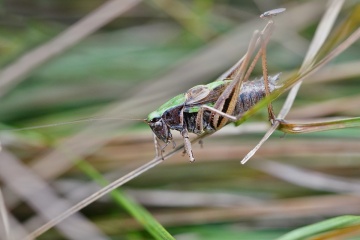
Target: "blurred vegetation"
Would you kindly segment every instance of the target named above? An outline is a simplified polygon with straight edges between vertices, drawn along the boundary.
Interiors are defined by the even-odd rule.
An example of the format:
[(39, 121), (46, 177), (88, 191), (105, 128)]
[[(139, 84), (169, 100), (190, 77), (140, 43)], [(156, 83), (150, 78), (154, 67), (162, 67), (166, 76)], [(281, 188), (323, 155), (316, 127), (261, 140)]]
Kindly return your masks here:
[[(143, 119), (163, 102), (195, 85), (213, 81), (242, 57), (254, 29), (261, 29), (266, 23), (257, 16), (270, 9), (286, 7), (287, 11), (275, 18), (276, 28), (268, 49), (268, 70), (271, 75), (282, 71), (284, 75), (299, 68), (318, 24), (326, 8), (325, 1), (204, 1), (151, 0), (141, 2), (73, 47), (35, 69), (18, 84), (1, 96), (0, 115), (0, 138), (4, 149), (19, 159), (25, 168), (45, 180), (57, 195), (68, 199), (74, 204), (101, 188), (73, 163), (78, 159), (85, 159), (110, 182), (152, 159), (154, 155), (152, 132), (146, 125), (139, 121), (109, 120), (64, 125), (19, 131), (8, 130), (66, 122), (92, 117), (135, 118)], [(337, 216), (360, 214), (359, 182), (360, 170), (360, 129), (356, 128), (301, 135), (274, 134), (247, 165), (240, 165), (239, 161), (256, 145), (268, 126), (266, 108), (244, 124), (244, 128), (229, 126), (205, 140), (203, 149), (194, 143), (195, 164), (189, 164), (187, 157), (178, 154), (123, 186), (124, 193), (148, 210), (171, 235), (178, 239), (274, 239), (296, 228)], [(55, 38), (66, 29), (100, 6), (105, 1), (93, 0), (63, 1), (43, 1), (5, 0), (0, 5), (0, 64), (3, 69), (13, 64), (25, 54)], [(360, 46), (358, 42), (305, 82), (287, 119), (307, 119), (331, 117), (360, 117), (359, 102)], [(80, 211), (85, 217), (111, 239), (154, 239), (151, 235), (111, 198), (105, 197)], [(42, 225), (43, 221), (30, 225), (36, 214), (31, 204), (10, 186), (11, 179), (3, 177), (0, 170), (0, 184), (8, 211), (19, 223), (30, 231)], [(359, 1), (348, 1), (344, 5), (334, 26), (341, 26), (352, 11), (359, 11)], [(67, 239), (59, 228), (53, 228), (38, 239)], [(274, 101), (275, 113), (282, 107), (285, 95)], [(261, 67), (257, 66), (252, 77), (261, 77)], [(181, 144), (181, 137), (174, 132), (176, 143)], [(14, 172), (13, 181), (22, 177)], [(353, 236), (347, 236), (341, 239), (360, 239)], [(355, 24), (359, 24), (359, 19), (349, 19)]]

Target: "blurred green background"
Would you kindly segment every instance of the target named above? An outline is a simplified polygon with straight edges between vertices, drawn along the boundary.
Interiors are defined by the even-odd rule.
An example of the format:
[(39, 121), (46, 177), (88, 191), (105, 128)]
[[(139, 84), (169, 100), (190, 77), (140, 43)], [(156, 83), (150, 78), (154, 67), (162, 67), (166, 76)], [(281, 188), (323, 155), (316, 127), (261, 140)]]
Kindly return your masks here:
[[(18, 160), (23, 169), (42, 179), (57, 196), (62, 196), (74, 204), (100, 188), (73, 162), (84, 159), (110, 181), (118, 178), (152, 159), (154, 155), (152, 132), (145, 123), (133, 120), (111, 120), (93, 121), (18, 131), (11, 130), (73, 121), (92, 117), (142, 119), (168, 99), (196, 85), (212, 82), (242, 57), (254, 30), (263, 28), (267, 22), (258, 17), (262, 12), (283, 6), (288, 10), (275, 18), (276, 28), (268, 48), (268, 74), (287, 73), (299, 69), (318, 24), (327, 7), (327, 1), (222, 1), (200, 0), (188, 1), (166, 0), (124, 1), (128, 9), (74, 45), (61, 51), (9, 84), (2, 84), (5, 72), (0, 72), (0, 138), (4, 149)], [(248, 164), (240, 166), (239, 161), (254, 147), (268, 128), (267, 111), (263, 109), (240, 127), (228, 126), (204, 140), (204, 147), (193, 145), (196, 162), (192, 165), (181, 152), (126, 184), (122, 190), (143, 206), (177, 239), (274, 239), (295, 228), (336, 216), (360, 213), (360, 184), (360, 129), (356, 128), (301, 135), (288, 135), (278, 132), (271, 137)], [(21, 72), (21, 61), (38, 61), (25, 56), (55, 40), (69, 28), (88, 15), (101, 8), (105, 2), (97, 0), (58, 1), (34, 0), (5, 0), (0, 5), (0, 63), (3, 70), (15, 64)], [(360, 113), (359, 102), (360, 46), (358, 41), (328, 65), (306, 80), (287, 119), (307, 119), (331, 117), (358, 117)], [(152, 239), (148, 232), (109, 197), (103, 197), (80, 212), (109, 239)], [(37, 211), (34, 207), (40, 200), (30, 200), (15, 186), (22, 176), (7, 163), (0, 173), (0, 179), (6, 206), (19, 225), (30, 231), (40, 226), (42, 221), (35, 222)], [(349, 15), (359, 10), (359, 1), (345, 1), (334, 26), (359, 25), (359, 14), (349, 20)], [(53, 228), (38, 239), (72, 239), (57, 228)], [(286, 97), (282, 96), (274, 102), (275, 112), (279, 111)], [(253, 73), (252, 78), (261, 76), (260, 64)], [(182, 144), (181, 136), (174, 132), (176, 143)], [(31, 190), (30, 181), (21, 186)], [(45, 48), (45, 56), (51, 50)]]

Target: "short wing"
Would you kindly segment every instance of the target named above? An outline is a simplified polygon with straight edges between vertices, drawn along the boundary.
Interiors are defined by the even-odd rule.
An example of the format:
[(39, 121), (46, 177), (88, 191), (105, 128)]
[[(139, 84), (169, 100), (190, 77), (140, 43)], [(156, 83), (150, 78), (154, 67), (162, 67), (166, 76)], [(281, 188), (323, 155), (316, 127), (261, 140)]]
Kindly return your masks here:
[(206, 85), (199, 85), (194, 87), (190, 89), (185, 93), (186, 99), (184, 107), (184, 111), (187, 112), (195, 112), (203, 105), (213, 106), (213, 105), (217, 100), (226, 87), (232, 82), (230, 81), (216, 81)]
[(204, 85), (198, 85), (188, 90), (185, 94), (185, 99), (186, 97), (185, 104), (186, 105), (193, 105), (201, 103), (206, 97), (210, 94), (211, 90), (208, 86)]

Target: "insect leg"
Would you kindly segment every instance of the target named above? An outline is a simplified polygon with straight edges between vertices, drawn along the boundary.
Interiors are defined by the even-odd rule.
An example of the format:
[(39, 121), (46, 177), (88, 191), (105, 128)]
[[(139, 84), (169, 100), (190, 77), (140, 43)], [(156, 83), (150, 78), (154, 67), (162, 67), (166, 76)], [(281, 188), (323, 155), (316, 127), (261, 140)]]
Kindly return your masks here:
[[(248, 79), (261, 55), (262, 58), (263, 74), (266, 96), (270, 94), (269, 82), (268, 79), (266, 55), (266, 47), (270, 39), (273, 29), (274, 24), (272, 20), (270, 20), (260, 33), (255, 32), (251, 42), (250, 43), (247, 52), (242, 59), (241, 65), (231, 73), (234, 77), (233, 81), (225, 90), (221, 95), (213, 107), (210, 107), (205, 105), (201, 107), (197, 115), (196, 124), (198, 130), (203, 131), (203, 118), (204, 110), (206, 109), (212, 112), (213, 120), (213, 124), (216, 128), (220, 128), (227, 123), (228, 120), (236, 121), (243, 115), (235, 116), (232, 115), (235, 107), (231, 105), (236, 103), (238, 96), (240, 92), (242, 83), (248, 80)], [(275, 119), (271, 103), (268, 106), (269, 117), (271, 120)], [(248, 68), (247, 67), (250, 61), (250, 58), (258, 44), (260, 48), (251, 62)], [(220, 116), (224, 118), (220, 122), (219, 120)]]
[(195, 125), (198, 132), (198, 134), (201, 134), (202, 133), (204, 128), (203, 124), (203, 120), (204, 108), (201, 106), (198, 112), (196, 119)]
[[(247, 70), (243, 81), (247, 81), (249, 78), (254, 68), (260, 57), (261, 55), (262, 61), (263, 78), (264, 80), (265, 92), (266, 96), (270, 95), (270, 90), (268, 76), (267, 65), (266, 52), (266, 48), (271, 36), (274, 29), (274, 22), (270, 19), (267, 24), (261, 32), (259, 37), (257, 40), (256, 47), (259, 43), (260, 44), (260, 48), (259, 50), (256, 54), (248, 69)], [(269, 120), (274, 121), (275, 117), (275, 115), (273, 111), (272, 103), (268, 103), (268, 108)], [(236, 117), (240, 119), (241, 116)]]
[(181, 134), (183, 138), (184, 144), (184, 149), (187, 154), (188, 154), (190, 162), (194, 162), (195, 161), (195, 157), (194, 159), (192, 151), (191, 143), (189, 139), (187, 127), (184, 121), (184, 117), (183, 114), (184, 108), (182, 108), (182, 110), (180, 112), (180, 122), (183, 127)]
[(193, 156), (191, 144), (190, 139), (189, 141), (188, 131), (185, 127), (181, 132), (182, 135), (184, 140), (184, 146), (185, 150), (189, 157), (190, 162), (194, 162), (195, 160), (195, 158)]
[(213, 107), (207, 106), (208, 105), (204, 105), (202, 106), (201, 107), (202, 111), (206, 110), (205, 109), (215, 113), (223, 117), (231, 120), (234, 121), (238, 120), (241, 116), (240, 117), (231, 115), (223, 112)]
[[(226, 88), (214, 104), (214, 108), (222, 112), (230, 115), (233, 114), (240, 91), (245, 74), (245, 71), (250, 61), (251, 56), (255, 50), (256, 46), (256, 42), (258, 41), (259, 36), (259, 32), (255, 31), (249, 45), (243, 61), (239, 69), (236, 70), (234, 79)], [(214, 129), (219, 129), (228, 123), (228, 119), (222, 117), (218, 114), (212, 113), (210, 119), (211, 117), (212, 125), (216, 128)]]
[(261, 32), (259, 37), (257, 40), (257, 46), (259, 43), (261, 47), (260, 49), (257, 53), (249, 67), (244, 78), (244, 80), (245, 82), (248, 78), (249, 80), (250, 75), (252, 72), (261, 55), (262, 55), (262, 47), (265, 43), (265, 47), (267, 45), (268, 41), (269, 41), (274, 28), (274, 23), (271, 21), (270, 20)]
[[(269, 41), (274, 28), (274, 24), (272, 20), (270, 20), (261, 32), (259, 37), (258, 40), (260, 43), (260, 49), (257, 53), (249, 67), (244, 78), (244, 81), (247, 81), (261, 55), (262, 59), (262, 63), (263, 75), (265, 90), (266, 96), (270, 95), (270, 90), (268, 78), (267, 64), (266, 55), (266, 47)], [(270, 103), (269, 102), (268, 107), (269, 119), (272, 120), (276, 117), (275, 116), (273, 112), (272, 104)]]
[(223, 112), (213, 107), (212, 107), (206, 105), (202, 105), (199, 110), (196, 119), (196, 128), (198, 131), (197, 135), (203, 133), (204, 129), (203, 124), (203, 118), (204, 110), (208, 110), (221, 116), (230, 120), (235, 121), (237, 120), (237, 117)]
[[(268, 76), (267, 62), (266, 53), (266, 48), (269, 41), (269, 36), (271, 35), (265, 36), (262, 33), (261, 37), (263, 41), (262, 41), (261, 45), (262, 65), (263, 75), (265, 90), (265, 95), (268, 96), (270, 95), (270, 90)], [(269, 120), (273, 123), (275, 116), (273, 109), (272, 103), (270, 102), (269, 102), (267, 107), (268, 109)], [(274, 23), (270, 20), (268, 24), (272, 24)]]
[[(272, 21), (272, 17), (285, 11), (287, 9), (283, 8), (277, 8), (279, 9), (274, 9), (266, 12), (261, 15), (260, 18), (269, 19), (267, 25), (262, 32), (261, 36), (260, 36), (262, 40), (261, 42), (261, 46), (262, 64), (263, 76), (266, 96), (270, 96), (270, 90), (268, 76), (267, 64), (266, 53), (267, 44), (268, 44), (272, 31), (273, 33), (273, 28), (274, 22)], [(270, 103), (272, 102), (268, 103), (268, 111), (269, 119), (273, 124), (276, 119), (276, 117), (274, 113), (272, 103)], [(266, 27), (270, 26), (269, 28)], [(266, 32), (267, 30), (268, 29), (268, 32)]]
[[(227, 79), (233, 79), (236, 72), (240, 67), (243, 61), (244, 61), (245, 55), (237, 62), (237, 63), (219, 77), (218, 80), (219, 81)], [(273, 22), (271, 21), (269, 21), (262, 32), (263, 36), (265, 34), (269, 36), (271, 35), (273, 28)], [(247, 77), (244, 77), (244, 79), (248, 79), (249, 76), (256, 63), (260, 56), (260, 53), (254, 60), (252, 64), (250, 65), (249, 69), (251, 69), (251, 71), (248, 71)], [(258, 40), (255, 47), (258, 47), (260, 43)], [(269, 14), (265, 15), (267, 16), (261, 17), (264, 18), (268, 17), (271, 15)], [(269, 33), (266, 33), (266, 31), (269, 31)]]
[(155, 156), (156, 158), (161, 157), (164, 161), (163, 153), (163, 149), (162, 149), (160, 144), (155, 134), (153, 134), (154, 143), (155, 147)]

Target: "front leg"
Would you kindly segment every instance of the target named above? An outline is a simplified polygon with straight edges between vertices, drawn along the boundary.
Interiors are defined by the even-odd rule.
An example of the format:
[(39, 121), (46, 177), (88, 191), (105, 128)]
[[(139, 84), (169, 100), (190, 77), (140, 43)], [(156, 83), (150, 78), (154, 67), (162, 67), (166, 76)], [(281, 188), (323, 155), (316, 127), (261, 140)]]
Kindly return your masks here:
[(194, 159), (192, 151), (191, 143), (189, 139), (187, 127), (184, 120), (184, 108), (182, 108), (182, 110), (180, 112), (180, 123), (183, 127), (182, 126), (181, 134), (183, 138), (184, 142), (184, 148), (186, 153), (188, 154), (190, 162), (194, 162), (195, 161), (195, 157)]
[(162, 160), (164, 160), (162, 147), (161, 147), (160, 143), (159, 143), (157, 138), (155, 134), (153, 134), (153, 138), (155, 149), (155, 158), (157, 158), (161, 157)]
[(182, 137), (183, 136), (184, 143), (184, 147), (187, 154), (188, 154), (190, 162), (194, 162), (195, 160), (195, 158), (193, 156), (191, 144), (190, 139), (189, 141), (188, 131), (186, 127), (185, 126), (181, 132)]

